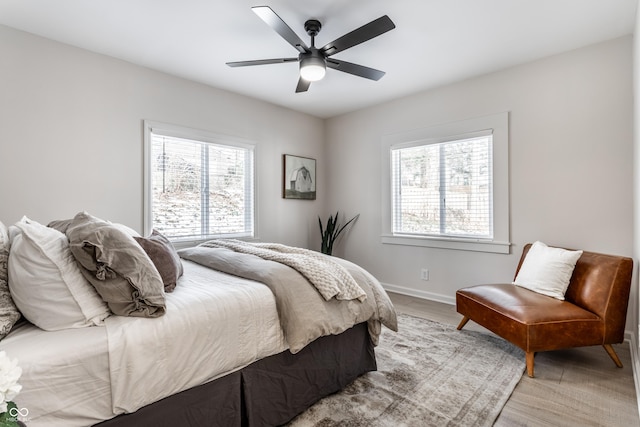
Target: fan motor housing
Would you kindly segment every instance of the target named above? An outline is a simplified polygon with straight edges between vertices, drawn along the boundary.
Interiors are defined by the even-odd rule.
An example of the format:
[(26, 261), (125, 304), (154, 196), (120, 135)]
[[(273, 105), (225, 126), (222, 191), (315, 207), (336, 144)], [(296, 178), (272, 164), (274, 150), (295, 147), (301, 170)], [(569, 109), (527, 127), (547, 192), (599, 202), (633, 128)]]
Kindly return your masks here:
[(320, 21), (314, 19), (310, 19), (305, 22), (304, 26), (305, 30), (309, 36), (314, 37), (319, 33), (321, 29), (321, 25)]

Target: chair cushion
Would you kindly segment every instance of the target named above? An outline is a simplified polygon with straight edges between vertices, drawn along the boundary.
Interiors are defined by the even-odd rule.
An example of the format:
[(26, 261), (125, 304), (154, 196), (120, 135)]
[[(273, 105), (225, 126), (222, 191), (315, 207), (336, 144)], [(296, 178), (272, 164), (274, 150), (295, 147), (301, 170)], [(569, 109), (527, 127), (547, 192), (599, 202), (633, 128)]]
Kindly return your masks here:
[(596, 315), (569, 302), (546, 296), (512, 284), (492, 284), (475, 286), (458, 290), (456, 294), (457, 311), (526, 351), (539, 351), (588, 345), (603, 344), (604, 322)]

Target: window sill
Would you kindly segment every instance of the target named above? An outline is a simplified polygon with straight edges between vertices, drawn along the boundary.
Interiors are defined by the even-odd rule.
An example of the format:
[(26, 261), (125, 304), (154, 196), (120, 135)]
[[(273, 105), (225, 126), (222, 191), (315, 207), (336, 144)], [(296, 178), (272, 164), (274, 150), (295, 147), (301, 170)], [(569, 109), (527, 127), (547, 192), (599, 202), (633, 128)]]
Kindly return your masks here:
[(482, 240), (428, 237), (420, 237), (404, 235), (382, 235), (381, 240), (383, 244), (389, 244), (409, 246), (415, 246), (468, 251), (484, 252), (505, 254), (509, 254), (511, 244), (507, 242), (490, 241)]

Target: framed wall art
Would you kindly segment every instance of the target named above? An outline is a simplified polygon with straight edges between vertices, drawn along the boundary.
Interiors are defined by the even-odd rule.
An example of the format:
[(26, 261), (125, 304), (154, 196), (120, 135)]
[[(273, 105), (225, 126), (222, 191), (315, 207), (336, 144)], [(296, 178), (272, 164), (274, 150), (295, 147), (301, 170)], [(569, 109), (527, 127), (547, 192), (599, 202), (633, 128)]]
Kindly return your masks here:
[(309, 158), (286, 154), (283, 154), (283, 198), (288, 199), (295, 199), (316, 200), (316, 160)]

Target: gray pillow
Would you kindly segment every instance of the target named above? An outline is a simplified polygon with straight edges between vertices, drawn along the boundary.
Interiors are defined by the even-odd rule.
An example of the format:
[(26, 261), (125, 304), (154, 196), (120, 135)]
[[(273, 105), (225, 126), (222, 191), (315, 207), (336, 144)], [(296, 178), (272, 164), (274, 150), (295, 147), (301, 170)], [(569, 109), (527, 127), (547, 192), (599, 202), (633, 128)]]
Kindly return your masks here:
[(64, 234), (66, 234), (67, 230), (73, 219), (66, 219), (64, 220), (54, 220), (48, 223), (47, 226), (48, 227), (55, 229), (59, 231)]
[(7, 227), (0, 221), (0, 339), (4, 338), (10, 331), (14, 325), (20, 318), (21, 314), (14, 303), (9, 290), (8, 283), (8, 261), (10, 244)]
[(159, 273), (147, 255), (131, 236), (109, 222), (96, 218), (85, 212), (77, 214), (68, 226), (66, 234), (69, 240), (71, 250), (84, 275), (95, 288), (114, 314), (126, 316), (147, 317), (159, 317), (165, 313), (164, 285)]
[(165, 292), (171, 292), (175, 289), (177, 280), (183, 275), (183, 266), (179, 256), (169, 239), (156, 230), (153, 230), (151, 235), (147, 238), (143, 237), (133, 237), (144, 250), (152, 261), (159, 273), (163, 282)]

